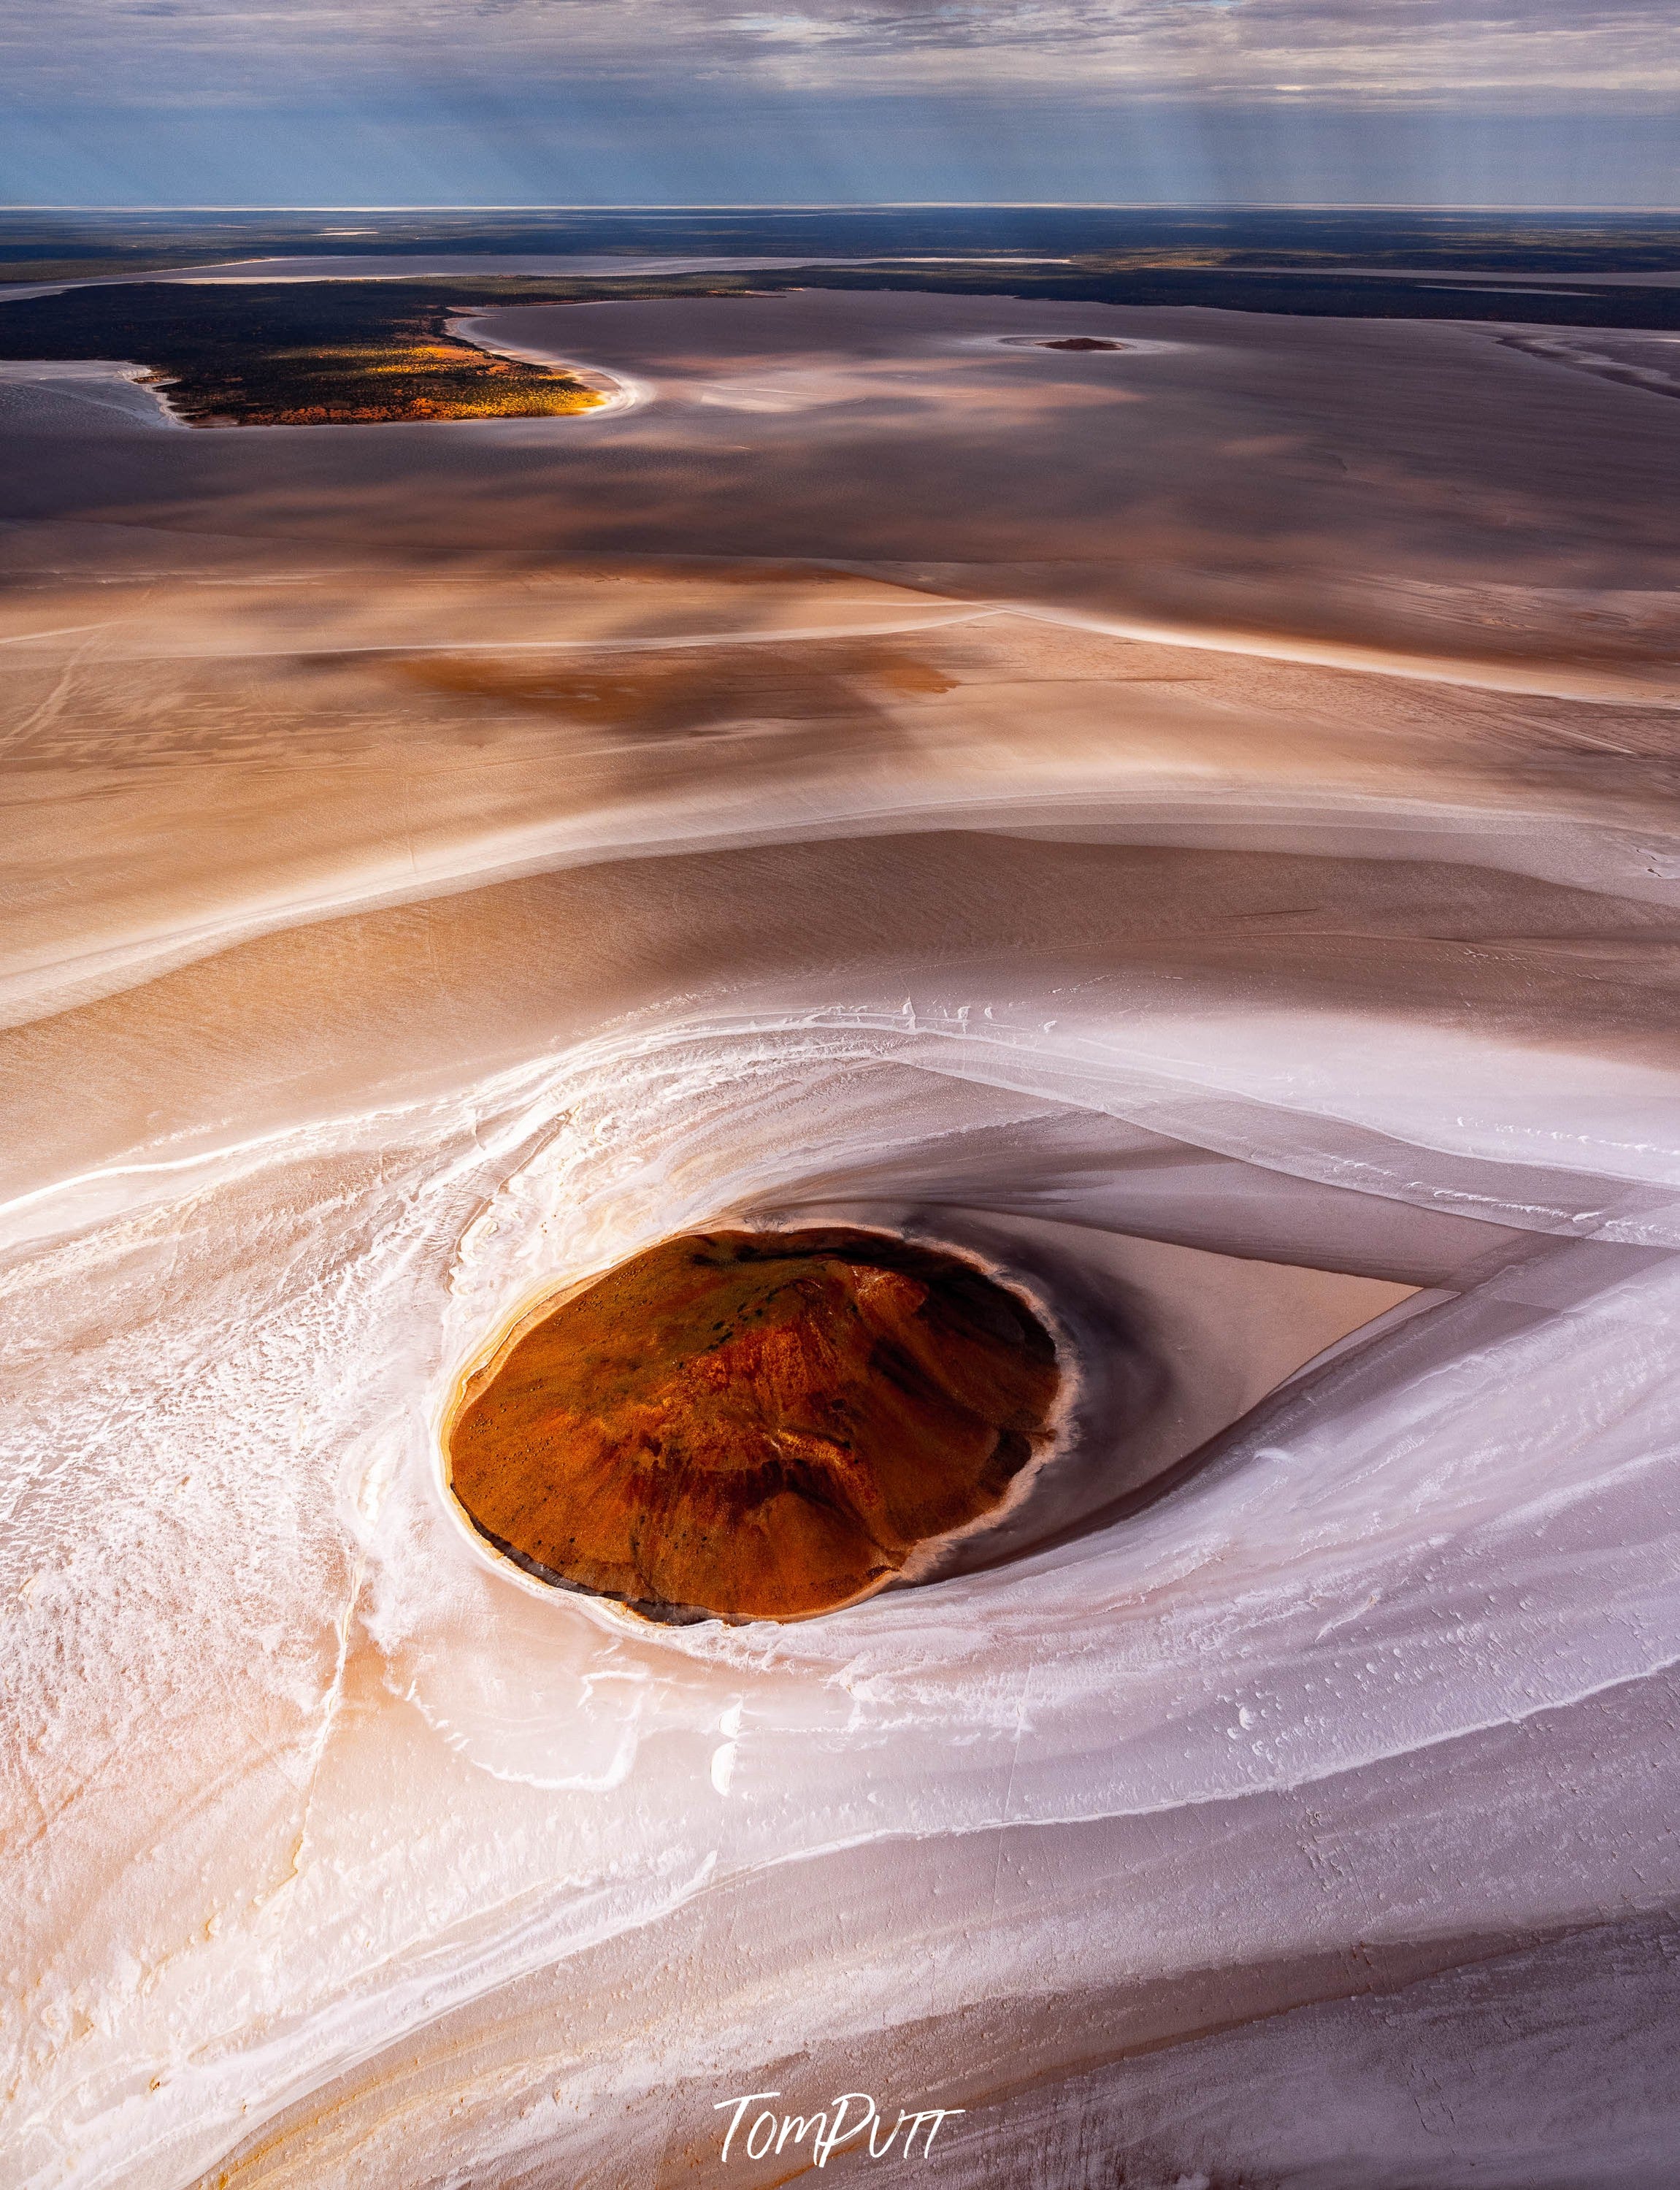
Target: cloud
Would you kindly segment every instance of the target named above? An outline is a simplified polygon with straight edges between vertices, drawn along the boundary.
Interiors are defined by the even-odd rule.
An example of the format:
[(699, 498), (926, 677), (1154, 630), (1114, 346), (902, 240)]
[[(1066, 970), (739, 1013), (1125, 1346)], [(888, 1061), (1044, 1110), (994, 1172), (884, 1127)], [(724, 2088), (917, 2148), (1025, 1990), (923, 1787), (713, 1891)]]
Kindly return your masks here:
[(1462, 0), (0, 0), (0, 198), (31, 204), (729, 204), (936, 201), (1649, 205), (1672, 201), (1680, 128), (1680, 21), (1671, 0), (1527, 0), (1520, 14)]
[(1680, 22), (1670, 0), (1526, 0), (1521, 14), (1429, 0), (823, 0), (720, 14), (709, 0), (0, 0), (0, 25), (15, 98), (79, 92), (139, 99), (174, 94), (238, 99), (271, 90), (278, 71), (292, 85), (371, 90), (384, 82), (614, 82), (668, 94), (706, 84), (888, 95), (1110, 94), (1136, 100), (1185, 98), (1254, 102), (1323, 99), (1378, 105), (1632, 99), (1646, 109), (1680, 90)]

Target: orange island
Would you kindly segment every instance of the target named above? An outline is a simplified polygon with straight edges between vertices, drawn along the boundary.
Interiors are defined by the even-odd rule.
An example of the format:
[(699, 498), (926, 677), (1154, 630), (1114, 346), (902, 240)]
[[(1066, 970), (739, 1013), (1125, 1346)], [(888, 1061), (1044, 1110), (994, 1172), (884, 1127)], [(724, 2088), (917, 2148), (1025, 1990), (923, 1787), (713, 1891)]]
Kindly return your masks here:
[(602, 406), (607, 399), (570, 372), (496, 355), (457, 338), (394, 335), (387, 339), (314, 347), (253, 361), (242, 379), (196, 400), (184, 390), (177, 394), (167, 373), (150, 376), (168, 389), (170, 405), (195, 425), (305, 425), (423, 422), (577, 414)]
[(1061, 1378), (1052, 1336), (1025, 1301), (959, 1256), (854, 1228), (691, 1234), (661, 1242), (525, 1322), (465, 1383), (445, 1437), (451, 1490), (474, 1527), (496, 1548), (545, 1581), (617, 1599), (651, 1619), (795, 1619), (866, 1596), (900, 1573), (917, 1548), (1002, 1507), (1022, 1469), (1048, 1445)]

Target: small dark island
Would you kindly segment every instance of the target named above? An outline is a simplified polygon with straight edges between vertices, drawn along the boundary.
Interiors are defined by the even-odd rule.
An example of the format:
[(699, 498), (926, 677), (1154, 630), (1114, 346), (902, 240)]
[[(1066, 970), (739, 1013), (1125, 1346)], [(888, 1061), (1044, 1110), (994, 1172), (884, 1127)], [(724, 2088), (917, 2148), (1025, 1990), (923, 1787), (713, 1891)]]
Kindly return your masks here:
[(1061, 1377), (1051, 1336), (1024, 1300), (965, 1258), (884, 1234), (835, 1227), (795, 1231), (684, 1234), (633, 1258), (525, 1325), (467, 1382), (446, 1435), (451, 1488), (471, 1523), (494, 1547), (543, 1580), (612, 1598), (652, 1619), (796, 1619), (867, 1596), (903, 1570), (918, 1546), (959, 1529), (1002, 1506), (1023, 1468), (1048, 1444)]

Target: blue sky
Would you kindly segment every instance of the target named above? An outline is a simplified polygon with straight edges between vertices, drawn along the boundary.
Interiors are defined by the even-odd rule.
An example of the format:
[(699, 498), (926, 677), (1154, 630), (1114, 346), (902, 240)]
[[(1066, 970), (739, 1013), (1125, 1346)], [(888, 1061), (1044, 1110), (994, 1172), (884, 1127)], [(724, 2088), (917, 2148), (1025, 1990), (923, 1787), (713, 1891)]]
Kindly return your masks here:
[(1511, 14), (1408, 0), (911, 0), (740, 9), (683, 0), (0, 0), (0, 196), (14, 203), (871, 202), (903, 199), (1671, 204), (1680, 139), (1680, 13), (1671, 0), (1529, 0)]

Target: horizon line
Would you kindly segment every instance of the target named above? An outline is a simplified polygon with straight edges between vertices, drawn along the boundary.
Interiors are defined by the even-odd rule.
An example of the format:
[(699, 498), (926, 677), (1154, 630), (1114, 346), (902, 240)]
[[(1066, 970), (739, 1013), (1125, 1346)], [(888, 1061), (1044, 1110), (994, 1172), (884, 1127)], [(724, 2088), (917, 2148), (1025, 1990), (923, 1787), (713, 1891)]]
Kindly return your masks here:
[(1130, 200), (927, 200), (891, 201), (469, 201), (288, 202), (285, 201), (0, 201), (0, 215), (54, 213), (517, 213), (875, 212), (935, 210), (1247, 211), (1680, 214), (1680, 204), (1384, 200), (1290, 201), (1263, 199)]

